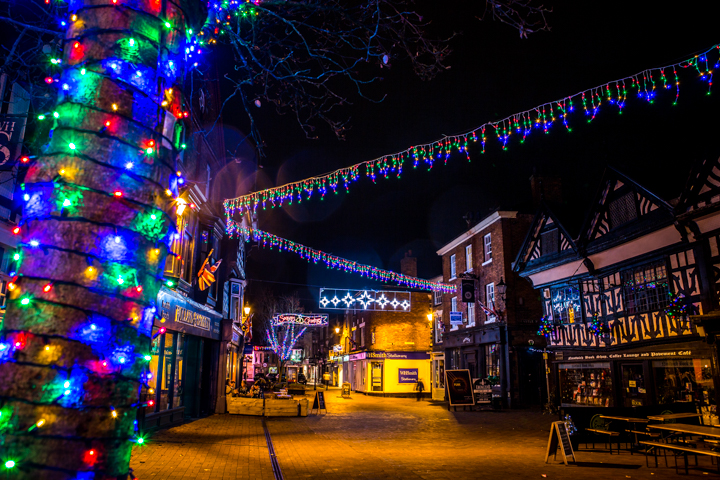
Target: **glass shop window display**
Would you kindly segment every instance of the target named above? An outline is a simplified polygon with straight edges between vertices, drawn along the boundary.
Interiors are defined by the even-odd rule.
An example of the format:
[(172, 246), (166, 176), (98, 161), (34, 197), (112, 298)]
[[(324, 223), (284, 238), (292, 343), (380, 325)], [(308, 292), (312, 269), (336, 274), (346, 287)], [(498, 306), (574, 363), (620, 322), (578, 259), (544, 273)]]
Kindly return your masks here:
[(665, 404), (681, 402), (697, 402), (702, 405), (712, 402), (715, 394), (711, 371), (712, 367), (710, 358), (702, 359), (695, 358), (693, 359), (671, 360), (654, 360), (652, 364), (656, 388), (656, 396), (659, 404)]
[(647, 404), (647, 394), (643, 364), (626, 364), (621, 366), (623, 395), (625, 407), (643, 406)]
[[(150, 401), (155, 401), (156, 396), (158, 369), (160, 356), (160, 350), (161, 336), (157, 335), (158, 327), (153, 327), (151, 349), (150, 353), (151, 359), (148, 365), (149, 375), (147, 379), (146, 384), (142, 386), (141, 395), (141, 401), (145, 402)], [(146, 411), (148, 413), (156, 411), (157, 406), (153, 405), (148, 407)]]
[(560, 381), (561, 401), (561, 406), (571, 406), (580, 405), (587, 406), (614, 407), (611, 369), (609, 362), (605, 363), (563, 364), (558, 365)]

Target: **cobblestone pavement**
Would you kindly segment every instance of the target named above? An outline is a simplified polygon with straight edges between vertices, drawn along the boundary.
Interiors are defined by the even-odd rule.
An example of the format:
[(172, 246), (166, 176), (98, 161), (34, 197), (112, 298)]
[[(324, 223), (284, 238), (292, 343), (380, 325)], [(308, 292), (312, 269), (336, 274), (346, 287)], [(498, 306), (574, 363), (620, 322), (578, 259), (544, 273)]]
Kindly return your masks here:
[[(550, 424), (555, 418), (524, 410), (493, 412), (449, 412), (443, 404), (409, 399), (368, 397), (354, 393), (351, 399), (340, 399), (338, 390), (330, 390), (326, 395), (328, 413), (304, 418), (294, 417), (266, 419), (284, 479), (452, 479), (605, 479), (654, 479), (677, 478), (671, 458), (667, 468), (661, 458), (659, 468), (646, 468), (644, 456), (623, 451), (621, 455), (586, 450), (584, 444), (576, 454), (577, 463), (565, 467), (559, 459), (544, 463)], [(255, 417), (216, 415), (155, 434), (146, 445), (135, 450), (131, 465), (140, 479), (272, 479), (273, 475), (261, 420)], [(707, 477), (708, 473), (690, 469), (690, 477)], [(715, 469), (707, 458), (700, 458), (700, 465), (711, 469)]]

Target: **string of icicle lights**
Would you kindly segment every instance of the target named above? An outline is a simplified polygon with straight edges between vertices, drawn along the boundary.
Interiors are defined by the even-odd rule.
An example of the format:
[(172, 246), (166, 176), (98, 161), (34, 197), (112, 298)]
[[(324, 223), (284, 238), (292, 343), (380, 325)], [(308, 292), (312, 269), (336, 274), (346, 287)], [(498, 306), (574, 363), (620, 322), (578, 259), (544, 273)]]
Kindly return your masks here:
[(338, 189), (342, 187), (347, 190), (350, 183), (358, 180), (363, 174), (375, 182), (378, 176), (387, 178), (394, 175), (400, 178), (404, 167), (409, 164), (415, 169), (422, 161), (430, 170), (436, 161), (447, 161), (453, 151), (464, 153), (470, 159), (468, 146), (480, 142), (484, 154), (488, 135), (494, 136), (506, 151), (510, 138), (519, 137), (521, 144), (533, 130), (542, 130), (546, 135), (556, 123), (561, 123), (567, 131), (573, 131), (568, 122), (570, 114), (581, 107), (587, 122), (592, 122), (603, 104), (615, 105), (622, 112), (629, 94), (653, 103), (659, 89), (674, 90), (675, 96), (673, 104), (677, 104), (679, 96), (679, 72), (692, 70), (700, 80), (706, 82), (710, 94), (712, 85), (713, 71), (720, 63), (720, 45), (716, 45), (703, 52), (677, 63), (650, 69), (567, 96), (509, 116), (499, 121), (486, 123), (465, 133), (445, 137), (430, 143), (411, 147), (406, 150), (339, 169), (332, 172), (245, 195), (224, 201), (226, 215), (242, 214), (248, 211), (256, 211), (261, 205), (263, 209), (277, 207), (311, 198), (317, 192), (322, 200), (328, 192), (338, 193)]
[(292, 252), (297, 254), (309, 262), (317, 263), (324, 262), (328, 268), (337, 269), (352, 273), (358, 273), (362, 276), (375, 280), (388, 283), (390, 282), (409, 287), (423, 290), (440, 291), (444, 293), (452, 293), (456, 291), (456, 285), (441, 283), (409, 276), (363, 264), (317, 250), (258, 229), (243, 226), (229, 219), (227, 225), (227, 232), (231, 237), (236, 236), (256, 241), (264, 247), (277, 248), (281, 250)]

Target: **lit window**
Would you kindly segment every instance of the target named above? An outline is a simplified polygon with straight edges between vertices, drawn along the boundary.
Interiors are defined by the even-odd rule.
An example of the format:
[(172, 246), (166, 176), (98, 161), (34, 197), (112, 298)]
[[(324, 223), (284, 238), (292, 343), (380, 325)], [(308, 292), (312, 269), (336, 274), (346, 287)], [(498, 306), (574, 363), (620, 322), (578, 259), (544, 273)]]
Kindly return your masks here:
[[(494, 283), (490, 283), (486, 285), (486, 305), (489, 310), (494, 310)], [(487, 315), (486, 323), (493, 323), (496, 319), (496, 315)]]
[(466, 271), (468, 272), (473, 270), (472, 261), (472, 245), (468, 245), (465, 247)]
[(486, 234), (484, 237), (484, 263), (489, 262), (492, 260), (491, 234)]

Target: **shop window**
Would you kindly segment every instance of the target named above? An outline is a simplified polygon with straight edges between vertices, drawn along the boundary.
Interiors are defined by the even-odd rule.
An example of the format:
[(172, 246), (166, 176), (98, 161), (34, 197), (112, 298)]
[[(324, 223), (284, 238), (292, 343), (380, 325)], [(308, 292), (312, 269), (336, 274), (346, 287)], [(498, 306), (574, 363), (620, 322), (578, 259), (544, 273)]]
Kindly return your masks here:
[(553, 318), (556, 323), (569, 324), (582, 321), (580, 292), (578, 288), (570, 286), (551, 289), (551, 301)]
[(168, 332), (161, 336), (164, 337), (164, 345), (161, 345), (163, 351), (162, 366), (162, 376), (160, 379), (160, 390), (158, 402), (158, 411), (162, 411), (171, 408), (171, 400), (170, 393), (173, 386), (172, 383), (172, 374), (174, 346), (174, 334)]
[(627, 314), (635, 314), (661, 310), (667, 307), (669, 302), (670, 293), (667, 276), (666, 268), (664, 263), (657, 263), (628, 270), (622, 272), (622, 279), (624, 303)]
[(624, 407), (630, 407), (643, 406), (647, 405), (647, 395), (645, 377), (642, 364), (621, 365), (622, 381), (622, 394), (624, 401)]
[(653, 372), (656, 389), (656, 397), (658, 404), (667, 404), (681, 402), (699, 402), (704, 405), (714, 398), (715, 393), (711, 373), (711, 362), (709, 358), (701, 359), (670, 360), (656, 360), (652, 362)]
[[(141, 401), (146, 401), (151, 400), (156, 401), (157, 393), (158, 369), (160, 361), (161, 342), (164, 336), (157, 335), (158, 327), (153, 327), (152, 334), (153, 338), (150, 351), (151, 359), (148, 366), (150, 376), (147, 380), (146, 385), (142, 385), (141, 396)], [(159, 406), (157, 404), (152, 407), (148, 407), (146, 411), (148, 413), (156, 411)]]
[(499, 344), (484, 344), (485, 366), (485, 376), (491, 384), (497, 384), (499, 381), (500, 372), (499, 361)]
[(561, 399), (561, 406), (571, 406), (578, 405), (608, 407), (614, 407), (611, 369), (609, 363), (558, 364)]
[(450, 256), (450, 278), (452, 279), (456, 278), (456, 254), (455, 256), (454, 254)]
[(176, 408), (184, 405), (184, 375), (184, 350), (187, 337), (183, 334), (175, 333), (176, 341), (176, 349), (174, 375), (172, 403), (171, 408)]

